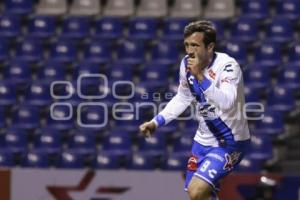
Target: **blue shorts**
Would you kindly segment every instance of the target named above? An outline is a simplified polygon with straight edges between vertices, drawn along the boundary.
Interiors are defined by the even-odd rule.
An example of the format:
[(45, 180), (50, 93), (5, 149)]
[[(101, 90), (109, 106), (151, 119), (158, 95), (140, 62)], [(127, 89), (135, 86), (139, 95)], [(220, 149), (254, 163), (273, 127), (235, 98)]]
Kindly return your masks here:
[(220, 147), (205, 146), (198, 143), (194, 141), (192, 149), (192, 155), (188, 161), (186, 178), (185, 185), (185, 190), (187, 190), (189, 184), (192, 177), (194, 176), (198, 177), (203, 180), (210, 184), (216, 191), (220, 190), (219, 183), (220, 180), (227, 175), (233, 170), (234, 170), (243, 157), (250, 145), (250, 139), (245, 141), (239, 141), (234, 144), (230, 146)]

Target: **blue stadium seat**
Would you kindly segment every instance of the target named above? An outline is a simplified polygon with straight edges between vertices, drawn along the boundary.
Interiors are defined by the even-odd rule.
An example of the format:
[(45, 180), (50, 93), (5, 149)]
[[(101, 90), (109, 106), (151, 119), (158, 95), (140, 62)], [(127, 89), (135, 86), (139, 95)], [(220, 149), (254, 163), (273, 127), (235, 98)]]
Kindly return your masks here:
[(4, 7), (5, 12), (7, 12), (13, 14), (29, 14), (33, 11), (33, 7), (34, 5), (33, 1), (29, 0), (5, 0), (4, 3)]
[(90, 35), (90, 23), (88, 19), (89, 18), (84, 17), (74, 16), (69, 16), (63, 20), (62, 27), (62, 31), (60, 35), (62, 38), (73, 39), (83, 39)]
[(17, 45), (16, 50), (16, 58), (21, 59), (27, 62), (38, 62), (42, 60), (44, 55), (43, 54), (43, 48), (40, 42), (33, 39), (25, 39)]
[(177, 63), (179, 53), (176, 45), (174, 42), (166, 40), (161, 40), (156, 43), (158, 44), (154, 44), (152, 48), (151, 53), (152, 61), (161, 62), (159, 63), (166, 64), (173, 64)]
[(262, 67), (260, 66), (262, 65), (256, 64), (255, 63), (249, 66), (248, 67), (245, 72), (245, 84), (251, 86), (251, 88), (254, 88), (260, 90), (264, 90), (268, 88), (268, 87), (271, 83), (271, 74), (270, 69)]
[(31, 13), (33, 10), (34, 3), (30, 0), (5, 0), (4, 3), (4, 12), (18, 15), (18, 14), (22, 15), (26, 15)]
[[(77, 92), (81, 98), (91, 100), (91, 99), (95, 100), (99, 99), (102, 101), (108, 100), (113, 101), (111, 88), (111, 83), (109, 82), (106, 84), (104, 80), (106, 80), (98, 77), (88, 77), (86, 76), (81, 79), (80, 83), (78, 82), (77, 88)], [(80, 72), (78, 72), (82, 74), (80, 75), (87, 75), (87, 73), (85, 72), (91, 71), (93, 75), (94, 74), (93, 70), (98, 70), (100, 69), (96, 66), (98, 68), (92, 68), (94, 67), (84, 69)]]
[(23, 104), (19, 105), (13, 110), (14, 115), (13, 113), (12, 124), (15, 126), (24, 129), (34, 129), (39, 127), (40, 123), (40, 114), (38, 108), (34, 106)]
[(43, 151), (49, 155), (56, 155), (61, 151), (62, 147), (62, 136), (58, 130), (50, 127), (45, 127), (40, 129), (39, 129), (38, 133), (34, 139), (34, 148), (39, 150), (42, 151)]
[(250, 158), (260, 160), (267, 160), (272, 158), (273, 157), (273, 153), (272, 142), (269, 136), (270, 135), (255, 133), (257, 134), (252, 134), (251, 139), (251, 143), (249, 153)]
[(255, 50), (255, 62), (256, 62), (266, 67), (274, 67), (278, 66), (281, 62), (282, 55), (281, 53), (281, 49), (279, 45), (271, 41), (263, 41), (265, 42), (261, 42), (261, 43)]
[(0, 149), (0, 166), (1, 168), (6, 167), (13, 167), (15, 165), (14, 160), (14, 156), (12, 152), (6, 149)]
[[(76, 91), (76, 82), (68, 82), (68, 84), (63, 82), (59, 83), (60, 82), (55, 82), (57, 83), (53, 83), (52, 87), (52, 91), (53, 97), (51, 97), (60, 101), (58, 102), (63, 102), (64, 100), (69, 103), (69, 101), (71, 101), (74, 96), (77, 96)], [(73, 100), (75, 100), (74, 98)]]
[(40, 81), (34, 81), (27, 90), (25, 100), (29, 103), (33, 105), (40, 106), (48, 106), (52, 100), (50, 94), (50, 87), (49, 83), (44, 82)]
[(15, 86), (8, 81), (0, 81), (0, 105), (5, 106), (10, 106), (15, 105), (17, 101), (16, 90)]
[(0, 62), (2, 62), (6, 60), (10, 57), (10, 46), (5, 39), (1, 38), (0, 41)]
[(291, 43), (291, 46), (288, 51), (288, 57), (289, 63), (292, 63), (294, 65), (300, 66), (300, 40), (296, 40), (292, 45)]
[[(112, 91), (111, 97), (110, 96), (107, 100), (112, 97), (112, 101), (117, 102), (117, 101), (126, 100), (130, 102), (133, 98), (134, 99), (135, 90), (135, 86), (132, 80), (128, 80), (127, 82), (123, 82), (125, 80), (120, 79), (113, 82), (112, 87), (113, 93)], [(122, 82), (118, 82), (121, 81), (123, 81)]]
[(20, 19), (19, 17), (14, 15), (10, 15), (6, 14), (7, 15), (0, 15), (0, 37), (8, 38), (8, 39), (17, 37), (21, 35), (21, 24)]
[(74, 132), (69, 140), (68, 144), (68, 148), (71, 149), (75, 149), (80, 153), (83, 155), (90, 155), (94, 152), (96, 151), (96, 140), (95, 135), (93, 132), (89, 132), (80, 130), (78, 130)]
[(219, 20), (211, 20), (211, 21), (213, 25), (216, 30), (217, 34), (217, 41), (220, 41), (221, 42), (225, 37), (224, 38), (225, 34), (225, 25), (223, 21)]
[(281, 16), (289, 19), (294, 20), (298, 19), (300, 16), (300, 6), (298, 1), (296, 0), (285, 0), (283, 1), (277, 1), (276, 4), (276, 14), (277, 16)]
[(66, 68), (64, 64), (65, 63), (59, 62), (60, 61), (50, 59), (50, 60), (45, 61), (42, 65), (42, 66), (39, 70), (37, 76), (38, 74), (38, 79), (41, 80), (48, 82), (52, 82), (55, 80), (65, 80), (66, 74)]
[(30, 83), (31, 79), (32, 72), (28, 63), (23, 60), (19, 59), (14, 59), (9, 62), (5, 70), (5, 74), (6, 80), (8, 80), (12, 82), (14, 84), (20, 85), (24, 84), (25, 85)]
[(140, 153), (141, 152), (146, 152), (150, 153), (154, 155), (162, 155), (165, 153), (166, 149), (166, 136), (161, 134), (155, 134), (155, 135), (149, 138), (140, 137), (138, 143)]
[[(5, 110), (6, 109), (2, 106), (0, 106), (0, 129), (4, 128), (6, 125)], [(0, 137), (0, 147), (1, 145), (1, 135)]]
[(124, 40), (118, 45), (117, 50), (117, 55), (118, 61), (126, 64), (130, 64), (134, 65), (142, 63), (144, 60), (144, 50), (145, 52), (144, 44), (140, 42), (128, 40)]
[[(102, 130), (103, 127), (99, 126), (102, 125), (104, 126), (108, 124), (107, 123), (108, 116), (105, 114), (107, 114), (102, 106), (92, 105), (85, 105), (87, 106), (83, 106), (80, 113), (80, 122), (81, 122), (80, 127), (85, 128), (90, 128), (94, 130)], [(78, 118), (79, 116), (77, 116), (77, 120)]]
[(111, 48), (110, 47), (106, 42), (102, 41), (91, 41), (90, 43), (85, 46), (84, 55), (84, 59), (89, 61), (101, 64), (105, 64), (111, 60), (112, 56)]
[(260, 20), (262, 20), (268, 17), (270, 8), (269, 10), (268, 1), (266, 0), (245, 0), (241, 1), (242, 5), (241, 4), (242, 9), (241, 12), (243, 16), (246, 16)]
[(82, 155), (77, 151), (75, 149), (73, 150), (68, 149), (68, 150), (63, 151), (59, 157), (57, 165), (57, 167), (61, 168), (74, 169), (79, 169), (84, 167), (84, 160)]
[(140, 17), (136, 17), (129, 21), (129, 31), (128, 36), (130, 39), (141, 40), (148, 40), (153, 39), (156, 37), (157, 27), (157, 20), (154, 18), (148, 18)]
[(263, 134), (272, 135), (270, 136), (274, 135), (275, 136), (280, 134), (284, 131), (284, 127), (282, 114), (276, 111), (270, 109), (266, 109), (263, 114), (263, 118), (260, 120), (256, 122), (256, 125), (254, 130), (253, 131), (255, 134), (260, 135), (265, 135)]
[(132, 81), (133, 76), (133, 72), (134, 68), (133, 66), (124, 64), (117, 62), (116, 62), (109, 65), (110, 71), (110, 76), (109, 74), (110, 80), (115, 81), (125, 80), (126, 81)]
[(249, 17), (245, 17), (241, 16), (243, 17), (238, 18), (236, 22), (232, 25), (230, 32), (231, 34), (231, 38), (249, 44), (252, 42), (256, 42), (258, 36), (258, 32), (257, 21), (254, 19)]
[(262, 164), (261, 160), (254, 159), (252, 158), (248, 155), (246, 155), (241, 161), (238, 165), (236, 171), (239, 172), (243, 173), (244, 172), (260, 172), (262, 169)]
[(24, 153), (27, 149), (28, 142), (27, 137), (25, 130), (17, 128), (13, 127), (15, 128), (11, 128), (7, 129), (5, 136), (5, 144), (6, 148), (15, 154), (20, 154)]
[(242, 66), (246, 66), (245, 65), (247, 62), (247, 49), (245, 45), (243, 43), (239, 42), (235, 39), (230, 39), (232, 40), (227, 41), (225, 47), (225, 52), (236, 59), (238, 63)]
[(183, 153), (179, 152), (181, 153), (173, 153), (168, 156), (163, 164), (163, 169), (168, 170), (176, 170), (185, 171), (187, 167), (187, 162), (189, 157), (189, 153)]
[(66, 40), (60, 40), (53, 43), (52, 44), (50, 48), (50, 56), (49, 58), (64, 62), (69, 63), (67, 62), (72, 62), (76, 61), (77, 57), (77, 53), (75, 45), (71, 42)]
[(103, 150), (107, 151), (116, 152), (119, 154), (124, 155), (128, 155), (131, 153), (131, 149), (132, 145), (131, 140), (128, 133), (119, 129), (113, 129), (115, 130), (111, 130), (109, 135), (104, 139), (103, 144)]
[(272, 21), (267, 27), (267, 38), (274, 42), (275, 42), (281, 45), (292, 41), (293, 37), (293, 32), (294, 32), (292, 23), (289, 19), (281, 17), (274, 17)]
[(82, 102), (85, 100), (81, 98), (80, 98), (78, 94), (76, 92), (76, 82), (71, 82), (70, 86), (69, 84), (65, 85), (66, 84), (59, 85), (61, 84), (55, 85), (54, 90), (54, 94), (58, 96), (60, 96), (69, 97), (67, 98), (59, 99), (58, 102), (61, 103), (66, 103), (70, 105), (75, 108)]
[(244, 86), (245, 102), (258, 102), (260, 99), (260, 94), (258, 89), (254, 87), (250, 84), (247, 84), (245, 85)]
[(190, 20), (182, 18), (165, 18), (163, 22), (163, 32), (162, 39), (165, 40), (171, 40), (177, 42), (182, 41), (184, 27), (188, 24)]
[(98, 151), (94, 158), (92, 163), (92, 167), (96, 169), (116, 169), (120, 168), (121, 159), (119, 155), (119, 154), (113, 152), (105, 151), (99, 150), (101, 151)]
[[(179, 124), (177, 120), (174, 120), (172, 121), (165, 126), (161, 127), (157, 130), (157, 134), (161, 134), (166, 135), (167, 138), (165, 139), (169, 140), (173, 140), (179, 137), (182, 134), (179, 131)], [(152, 116), (148, 116), (152, 118), (153, 116), (153, 115), (152, 112), (150, 112), (152, 115)]]
[[(137, 127), (142, 123), (141, 118), (140, 116), (139, 119), (135, 120), (133, 117), (135, 116), (131, 114), (133, 113), (127, 114), (129, 113), (123, 113), (123, 115), (116, 115), (121, 118), (119, 119), (117, 119), (111, 120), (113, 124), (113, 126), (112, 124), (113, 129), (119, 129), (131, 135), (131, 136), (136, 134), (136, 127)], [(125, 120), (120, 120), (120, 119), (124, 119)]]
[[(136, 96), (139, 97), (138, 101), (142, 101), (151, 102), (154, 100), (154, 101), (159, 102), (164, 100), (165, 95), (164, 95), (167, 90), (166, 85), (161, 82), (155, 82), (149, 81), (147, 82), (142, 82), (137, 85), (136, 86)], [(159, 95), (161, 96), (158, 96)]]
[(291, 65), (287, 64), (284, 68), (282, 72), (279, 76), (278, 79), (279, 82), (284, 84), (286, 87), (291, 89), (294, 91), (300, 89), (300, 68), (294, 65)]
[(139, 153), (135, 153), (132, 155), (127, 167), (129, 168), (127, 169), (140, 170), (152, 170), (156, 168), (156, 157), (152, 154), (150, 154), (146, 152), (137, 152)]
[(70, 129), (74, 127), (74, 121), (75, 121), (73, 117), (73, 108), (69, 107), (65, 105), (55, 105), (52, 110), (48, 113), (46, 124), (51, 127), (60, 130), (66, 130)]
[(168, 77), (168, 65), (160, 63), (161, 62), (156, 61), (152, 61), (144, 65), (144, 67), (141, 78), (142, 78), (143, 81), (151, 81), (166, 82)]
[(99, 74), (101, 71), (100, 72), (101, 66), (99, 63), (92, 62), (89, 60), (84, 60), (80, 62), (74, 67), (76, 68), (73, 74), (74, 75), (76, 76), (74, 77), (78, 77), (79, 75), (94, 74)]
[(273, 109), (277, 111), (286, 113), (291, 111), (295, 109), (296, 106), (295, 101), (292, 90), (288, 88), (283, 84), (279, 84), (275, 85), (268, 96), (268, 106)]
[(172, 147), (173, 145), (173, 149), (172, 151), (177, 153), (178, 152), (183, 152), (187, 153), (190, 152), (193, 142), (193, 137), (190, 136), (192, 135), (185, 134), (180, 137), (175, 139), (175, 142), (174, 140)]
[[(198, 128), (198, 124), (197, 121), (196, 121), (189, 119), (190, 120), (184, 119), (186, 120), (180, 120), (183, 122), (183, 126), (179, 128), (181, 129), (180, 130), (182, 134), (182, 136), (185, 136), (194, 137)], [(180, 117), (184, 116), (189, 118), (194, 116), (193, 115), (191, 112), (192, 109), (191, 108), (187, 108), (183, 113), (183, 114), (180, 115)], [(188, 115), (183, 115), (187, 112), (188, 110)]]
[(55, 17), (50, 16), (36, 15), (38, 16), (34, 16), (30, 19), (28, 27), (28, 34), (27, 36), (31, 38), (48, 39), (49, 39), (54, 36), (55, 36), (56, 32), (56, 26), (57, 26)]
[(98, 39), (107, 39), (112, 40), (120, 38), (123, 34), (123, 30), (124, 26), (123, 20), (121, 18), (113, 17), (101, 17), (95, 21), (95, 33), (91, 36)]
[(43, 151), (42, 151), (35, 149), (33, 150), (31, 150), (24, 155), (22, 159), (21, 164), (22, 167), (39, 168), (45, 168), (50, 167), (49, 159), (47, 154)]

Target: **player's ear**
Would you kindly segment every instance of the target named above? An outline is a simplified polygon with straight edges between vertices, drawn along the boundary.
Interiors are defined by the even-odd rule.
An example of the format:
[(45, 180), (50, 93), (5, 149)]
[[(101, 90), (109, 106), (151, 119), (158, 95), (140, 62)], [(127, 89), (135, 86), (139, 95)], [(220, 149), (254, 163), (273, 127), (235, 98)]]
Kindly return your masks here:
[(208, 48), (207, 48), (209, 52), (213, 52), (215, 47), (215, 43), (212, 42), (208, 44)]

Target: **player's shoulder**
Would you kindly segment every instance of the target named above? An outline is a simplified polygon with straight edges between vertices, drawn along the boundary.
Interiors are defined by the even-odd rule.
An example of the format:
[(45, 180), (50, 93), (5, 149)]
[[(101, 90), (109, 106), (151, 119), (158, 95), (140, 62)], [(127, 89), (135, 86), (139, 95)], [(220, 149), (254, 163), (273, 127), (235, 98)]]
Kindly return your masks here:
[(219, 64), (217, 65), (223, 65), (221, 64), (225, 65), (229, 63), (238, 64), (236, 60), (234, 60), (236, 59), (227, 54), (222, 52), (215, 52), (216, 54), (216, 60), (215, 62)]
[(234, 58), (229, 55), (225, 53), (219, 52), (215, 52), (216, 54), (216, 58), (213, 65), (215, 69), (216, 68), (222, 69), (229, 65), (238, 70), (240, 69), (240, 67), (238, 63), (235, 59), (236, 58)]
[(183, 72), (184, 72), (187, 65), (187, 63), (188, 55), (186, 55), (181, 59), (180, 66), (180, 71)]

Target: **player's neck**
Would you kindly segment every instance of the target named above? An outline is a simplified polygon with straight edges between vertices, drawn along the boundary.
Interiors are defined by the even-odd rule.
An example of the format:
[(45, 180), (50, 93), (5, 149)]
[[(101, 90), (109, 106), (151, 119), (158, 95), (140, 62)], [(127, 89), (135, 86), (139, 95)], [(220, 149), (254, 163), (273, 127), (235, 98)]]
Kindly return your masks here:
[(203, 66), (202, 69), (204, 69), (209, 68), (212, 62), (213, 62), (214, 56), (214, 51), (211, 55), (210, 53), (207, 60), (206, 58), (206, 62), (205, 60), (202, 65)]

